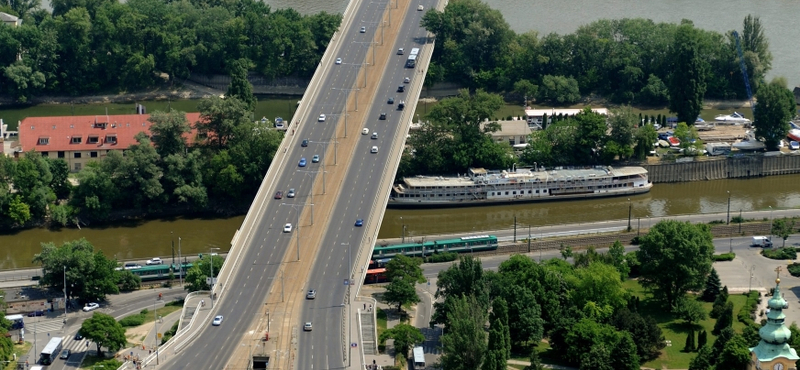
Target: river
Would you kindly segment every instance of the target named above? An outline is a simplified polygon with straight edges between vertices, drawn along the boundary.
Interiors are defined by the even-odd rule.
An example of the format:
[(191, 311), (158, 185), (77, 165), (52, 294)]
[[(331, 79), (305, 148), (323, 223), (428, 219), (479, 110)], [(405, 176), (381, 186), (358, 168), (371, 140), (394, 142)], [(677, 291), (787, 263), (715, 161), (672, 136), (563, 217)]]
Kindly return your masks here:
[[(0, 236), (0, 269), (30, 267), (33, 256), (41, 251), (40, 242), (52, 242), (58, 245), (66, 241), (84, 237), (108, 256), (125, 259), (171, 256), (173, 243), (177, 257), (179, 236), (181, 252), (185, 255), (204, 253), (211, 247), (219, 247), (226, 251), (244, 216), (221, 219), (168, 219), (144, 221), (97, 228), (51, 230), (45, 229), (30, 229)], [(470, 233), (514, 227), (515, 217), (521, 235), (527, 232), (527, 227), (531, 224), (534, 235), (536, 226), (565, 223), (587, 222), (628, 218), (629, 200), (624, 197), (585, 200), (535, 203), (506, 206), (427, 210), (386, 210), (378, 238), (401, 237), (403, 224), (409, 237), (445, 233)], [(745, 211), (800, 207), (800, 175), (786, 175), (743, 180), (739, 179), (671, 184), (657, 184), (650, 193), (629, 198), (634, 227), (637, 221), (644, 227), (649, 224), (648, 217), (688, 214), (726, 212), (729, 190), (732, 217), (741, 210)]]

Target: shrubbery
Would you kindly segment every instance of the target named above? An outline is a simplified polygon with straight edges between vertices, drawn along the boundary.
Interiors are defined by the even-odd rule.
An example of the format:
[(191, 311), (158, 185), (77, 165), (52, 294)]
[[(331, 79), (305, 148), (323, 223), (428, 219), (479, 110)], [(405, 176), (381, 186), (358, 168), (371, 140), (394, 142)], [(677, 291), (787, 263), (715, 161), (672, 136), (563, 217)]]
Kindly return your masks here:
[(718, 261), (731, 261), (735, 258), (736, 254), (734, 253), (722, 253), (724, 254), (714, 255), (713, 254), (712, 258), (715, 262)]
[(445, 252), (443, 253), (435, 253), (425, 258), (425, 263), (435, 263), (455, 261), (458, 257), (458, 253), (454, 252)]
[(175, 335), (178, 329), (179, 323), (180, 325), (180, 320), (179, 320), (174, 323), (174, 324), (169, 330), (164, 333), (162, 337), (161, 342), (162, 346), (164, 344)]
[(119, 320), (120, 325), (124, 327), (134, 327), (143, 325), (150, 310), (145, 309), (137, 314), (125, 317)]
[(748, 326), (755, 325), (752, 315), (756, 310), (758, 304), (760, 293), (757, 291), (751, 291), (745, 295), (747, 295), (747, 299), (745, 304), (741, 307), (737, 315), (738, 321), (743, 323)]
[(792, 276), (800, 277), (800, 264), (798, 263), (793, 263), (789, 265), (788, 265), (787, 269)]
[(763, 256), (771, 259), (784, 260), (792, 260), (796, 259), (797, 253), (796, 249), (793, 247), (785, 247), (779, 248), (774, 249), (770, 248), (767, 248), (762, 251)]

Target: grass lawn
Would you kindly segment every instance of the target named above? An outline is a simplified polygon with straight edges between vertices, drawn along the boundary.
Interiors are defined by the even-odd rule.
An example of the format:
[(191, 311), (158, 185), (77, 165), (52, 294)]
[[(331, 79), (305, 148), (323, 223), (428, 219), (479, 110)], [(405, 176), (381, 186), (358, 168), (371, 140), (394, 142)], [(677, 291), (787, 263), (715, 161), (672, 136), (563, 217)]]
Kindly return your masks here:
[[(376, 307), (377, 333), (378, 337), (379, 339), (382, 333), (387, 330), (387, 313), (383, 309)], [(382, 354), (385, 350), (385, 345), (381, 345), (379, 343), (378, 349)]]
[[(689, 363), (696, 353), (687, 353), (682, 351), (690, 327), (670, 313), (663, 309), (658, 303), (653, 301), (650, 295), (645, 294), (645, 290), (634, 280), (629, 280), (624, 283), (624, 287), (641, 299), (639, 311), (643, 316), (650, 316), (654, 318), (662, 330), (666, 340), (671, 341), (671, 345), (664, 348), (660, 357), (652, 361), (642, 364), (645, 367), (655, 368), (684, 369), (688, 368)], [(745, 325), (735, 319), (735, 315), (745, 303), (746, 296), (739, 294), (730, 294), (729, 299), (734, 305), (734, 321), (733, 328), (739, 333)], [(701, 322), (695, 329), (695, 333), (704, 328), (708, 335), (708, 343), (712, 344), (716, 338), (711, 332), (716, 320), (709, 318)], [(711, 311), (712, 303), (708, 302), (702, 302), (707, 312)]]

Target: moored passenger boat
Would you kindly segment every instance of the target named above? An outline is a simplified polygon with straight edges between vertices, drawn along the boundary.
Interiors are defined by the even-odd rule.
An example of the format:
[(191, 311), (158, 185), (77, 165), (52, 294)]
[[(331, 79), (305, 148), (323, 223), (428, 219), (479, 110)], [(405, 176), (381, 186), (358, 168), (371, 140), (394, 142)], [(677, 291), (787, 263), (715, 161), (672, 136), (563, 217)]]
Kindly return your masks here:
[(401, 182), (394, 185), (387, 207), (395, 208), (416, 208), (449, 207), (504, 204), (508, 203), (544, 201), (629, 195), (649, 192), (653, 184), (649, 181), (647, 170), (641, 167), (633, 166), (614, 168), (606, 166), (584, 168), (526, 169), (518, 169), (514, 171), (489, 171), (482, 168), (470, 168), (468, 176), (446, 177), (435, 177), (421, 176), (406, 178)]

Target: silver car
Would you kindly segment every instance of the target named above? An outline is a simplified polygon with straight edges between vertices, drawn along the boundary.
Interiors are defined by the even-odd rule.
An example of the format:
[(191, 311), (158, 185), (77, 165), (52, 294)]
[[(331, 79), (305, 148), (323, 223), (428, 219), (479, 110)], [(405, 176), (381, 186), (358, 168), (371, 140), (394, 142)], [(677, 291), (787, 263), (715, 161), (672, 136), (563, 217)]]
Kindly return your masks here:
[(316, 290), (312, 289), (308, 291), (306, 297), (308, 299), (315, 299), (316, 297)]

